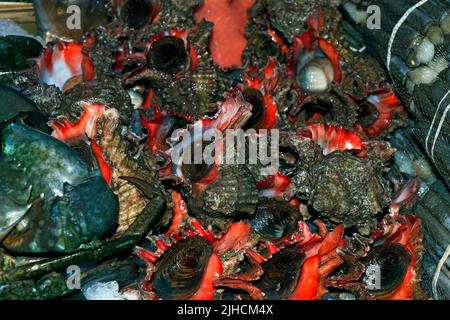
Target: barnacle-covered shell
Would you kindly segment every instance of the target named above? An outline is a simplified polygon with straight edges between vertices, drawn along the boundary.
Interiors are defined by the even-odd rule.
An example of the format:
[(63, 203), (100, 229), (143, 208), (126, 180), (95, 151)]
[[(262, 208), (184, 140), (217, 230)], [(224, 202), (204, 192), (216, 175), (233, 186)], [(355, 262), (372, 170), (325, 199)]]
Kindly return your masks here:
[(315, 142), (296, 133), (286, 132), (284, 131), (280, 133), (280, 172), (285, 175), (291, 176), (295, 174), (300, 170), (310, 171), (310, 170), (315, 163), (323, 159), (322, 150), (320, 146)]
[(189, 298), (197, 292), (202, 280), (204, 272), (207, 266), (212, 253), (212, 247), (206, 239), (198, 236), (194, 236), (187, 239), (178, 244), (169, 253), (165, 254), (161, 262), (157, 267), (158, 269), (153, 276), (152, 283), (153, 287), (159, 298), (166, 300), (183, 300)]
[(343, 152), (337, 151), (327, 156), (313, 168), (312, 190), (311, 194), (310, 201), (313, 206), (321, 215), (338, 224), (343, 223), (348, 227), (356, 226), (363, 231), (368, 232), (364, 228), (373, 221), (374, 216), (382, 211), (390, 202), (390, 189), (387, 181), (382, 177), (382, 169), (373, 165), (368, 161), (357, 157), (348, 152)]

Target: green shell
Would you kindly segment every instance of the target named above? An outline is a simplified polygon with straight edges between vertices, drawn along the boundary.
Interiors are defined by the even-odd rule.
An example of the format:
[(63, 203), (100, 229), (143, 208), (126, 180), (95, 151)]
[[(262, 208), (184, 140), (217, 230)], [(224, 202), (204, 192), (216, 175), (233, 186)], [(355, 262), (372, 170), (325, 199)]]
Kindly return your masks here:
[[(82, 245), (98, 239), (113, 231), (118, 222), (119, 207), (118, 198), (111, 190), (98, 170), (91, 169), (84, 160), (67, 145), (52, 137), (39, 131), (16, 124), (10, 124), (3, 132), (2, 154), (0, 160), (3, 165), (3, 176), (0, 187), (4, 194), (9, 195), (9, 199), (18, 199), (22, 213), (28, 209), (28, 198), (33, 200), (33, 205), (26, 215), (3, 241), (3, 246), (9, 250), (22, 253), (65, 253), (75, 251)], [(11, 202), (1, 202), (2, 213), (6, 215), (16, 210)], [(16, 177), (15, 185), (11, 184), (12, 177)], [(0, 228), (6, 228), (6, 224), (1, 224)], [(23, 174), (17, 175), (18, 170)]]

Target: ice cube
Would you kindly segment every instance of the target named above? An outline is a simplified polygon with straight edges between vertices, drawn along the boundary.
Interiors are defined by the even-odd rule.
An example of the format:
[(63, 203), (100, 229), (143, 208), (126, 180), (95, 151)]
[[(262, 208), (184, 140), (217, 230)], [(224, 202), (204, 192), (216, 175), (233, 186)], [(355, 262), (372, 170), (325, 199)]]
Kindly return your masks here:
[(119, 285), (116, 281), (106, 282), (107, 283), (97, 282), (91, 283), (86, 286), (82, 288), (82, 292), (87, 300), (125, 300), (119, 292)]

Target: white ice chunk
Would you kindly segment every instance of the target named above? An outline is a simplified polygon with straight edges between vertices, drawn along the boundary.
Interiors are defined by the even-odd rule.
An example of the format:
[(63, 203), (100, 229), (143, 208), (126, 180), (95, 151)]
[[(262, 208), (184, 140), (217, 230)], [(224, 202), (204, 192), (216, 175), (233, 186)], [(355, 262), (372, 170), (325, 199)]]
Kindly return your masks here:
[(82, 287), (82, 292), (87, 300), (125, 300), (123, 296), (119, 292), (119, 284), (115, 281), (111, 281), (113, 282), (108, 282), (104, 283), (100, 282), (95, 282), (83, 288)]

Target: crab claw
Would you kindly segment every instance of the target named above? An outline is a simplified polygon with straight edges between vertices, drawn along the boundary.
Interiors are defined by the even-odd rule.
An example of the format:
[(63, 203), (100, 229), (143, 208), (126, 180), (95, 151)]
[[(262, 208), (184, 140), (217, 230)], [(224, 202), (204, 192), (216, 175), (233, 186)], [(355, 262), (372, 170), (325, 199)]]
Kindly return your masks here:
[(141, 179), (134, 177), (127, 177), (121, 176), (119, 178), (128, 182), (132, 184), (138, 188), (147, 198), (152, 199), (156, 197), (162, 197), (164, 196), (162, 192), (158, 189), (147, 182)]

